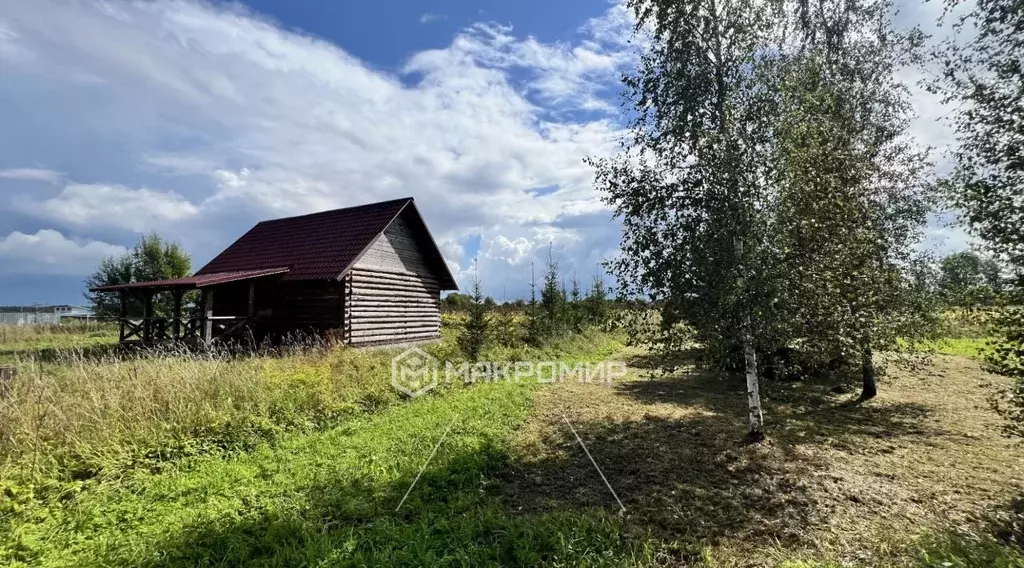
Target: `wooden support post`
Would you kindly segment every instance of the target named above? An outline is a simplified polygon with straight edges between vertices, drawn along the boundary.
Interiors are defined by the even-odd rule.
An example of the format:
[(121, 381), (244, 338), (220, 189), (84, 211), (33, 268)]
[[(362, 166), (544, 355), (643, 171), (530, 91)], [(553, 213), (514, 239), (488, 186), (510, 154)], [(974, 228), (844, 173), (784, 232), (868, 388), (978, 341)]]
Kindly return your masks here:
[(180, 339), (180, 326), (182, 318), (182, 300), (184, 291), (179, 289), (172, 291), (173, 299), (172, 332), (172, 338), (176, 341)]
[(153, 339), (153, 306), (154, 292), (148, 290), (143, 292), (144, 296), (143, 338), (143, 344), (150, 344)]
[(213, 290), (209, 289), (203, 289), (203, 309), (204, 313), (203, 328), (203, 340), (206, 344), (212, 342), (213, 338), (213, 319), (214, 315), (213, 306)]
[(246, 326), (246, 332), (250, 341), (255, 342), (255, 323), (254, 323), (256, 311), (255, 306), (255, 281), (250, 281), (248, 285), (248, 304)]
[(119, 343), (124, 342), (125, 330), (125, 322), (127, 311), (127, 292), (124, 290), (119, 290), (119, 314), (118, 318), (119, 324)]
[(250, 280), (248, 288), (248, 304), (247, 317), (250, 321), (254, 319), (255, 315), (255, 282), (251, 281)]

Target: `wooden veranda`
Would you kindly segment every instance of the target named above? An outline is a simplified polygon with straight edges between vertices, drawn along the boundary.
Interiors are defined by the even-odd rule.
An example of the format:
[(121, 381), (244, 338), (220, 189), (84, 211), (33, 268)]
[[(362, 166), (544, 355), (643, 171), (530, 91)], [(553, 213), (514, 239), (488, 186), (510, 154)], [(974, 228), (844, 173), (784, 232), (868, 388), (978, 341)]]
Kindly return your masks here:
[[(257, 282), (286, 273), (288, 269), (282, 268), (225, 273), (166, 280), (133, 283), (95, 288), (97, 292), (115, 292), (119, 294), (119, 343), (152, 345), (164, 342), (177, 341), (195, 344), (210, 343), (216, 340), (251, 339), (259, 316), (256, 310)], [(233, 293), (240, 283), (248, 287), (248, 296), (244, 313), (217, 315), (214, 310), (216, 293), (230, 285)], [(160, 293), (171, 294), (172, 308), (170, 317), (157, 316), (154, 309), (155, 299)], [(189, 290), (199, 290), (200, 294), (197, 309), (187, 316), (184, 312), (184, 297)], [(133, 296), (140, 299), (143, 308), (141, 317), (131, 317), (126, 310)]]

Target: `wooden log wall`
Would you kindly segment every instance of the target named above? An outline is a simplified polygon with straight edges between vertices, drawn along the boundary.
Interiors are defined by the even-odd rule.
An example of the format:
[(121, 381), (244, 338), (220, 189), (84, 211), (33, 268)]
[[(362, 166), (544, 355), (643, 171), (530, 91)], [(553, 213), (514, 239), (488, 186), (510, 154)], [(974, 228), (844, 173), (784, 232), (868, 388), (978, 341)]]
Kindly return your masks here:
[(431, 340), (440, 337), (440, 293), (438, 281), (422, 255), (422, 246), (403, 219), (398, 218), (377, 240), (349, 273), (346, 285), (345, 328), (348, 341), (354, 345), (397, 343)]
[[(273, 291), (272, 306), (272, 320), (276, 326), (280, 326), (279, 332), (294, 329), (311, 329), (326, 330), (339, 328), (342, 323), (342, 285), (338, 282), (281, 282)], [(262, 304), (258, 289), (255, 294), (257, 315), (261, 310)]]

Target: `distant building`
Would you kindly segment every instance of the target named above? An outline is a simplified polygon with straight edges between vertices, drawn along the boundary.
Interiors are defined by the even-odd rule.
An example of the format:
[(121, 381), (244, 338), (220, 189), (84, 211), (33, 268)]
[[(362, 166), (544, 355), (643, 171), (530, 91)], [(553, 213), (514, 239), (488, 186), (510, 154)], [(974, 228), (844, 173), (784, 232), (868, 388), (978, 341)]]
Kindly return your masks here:
[(53, 312), (61, 316), (61, 318), (89, 321), (94, 320), (96, 317), (92, 310), (81, 306), (69, 305), (55, 305), (57, 306), (52, 306)]
[(70, 305), (48, 305), (34, 304), (36, 305), (8, 306), (0, 306), (0, 324), (13, 325), (58, 324), (63, 320), (92, 321), (97, 318), (92, 311), (85, 307)]

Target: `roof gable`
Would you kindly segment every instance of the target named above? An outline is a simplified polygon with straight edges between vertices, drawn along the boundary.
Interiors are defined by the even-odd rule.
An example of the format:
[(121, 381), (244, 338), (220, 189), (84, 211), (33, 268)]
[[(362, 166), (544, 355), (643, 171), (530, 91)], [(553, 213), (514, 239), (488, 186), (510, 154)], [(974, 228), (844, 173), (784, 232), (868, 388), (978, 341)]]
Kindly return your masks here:
[(432, 249), (430, 257), (434, 263), (440, 263), (435, 269), (442, 284), (455, 288), (455, 282), (411, 197), (299, 216), (260, 222), (197, 272), (197, 276), (218, 273), (257, 270), (286, 267), (290, 270), (283, 276), (283, 280), (327, 280), (341, 278), (397, 216), (409, 207), (409, 218), (417, 218), (423, 229), (423, 243), (426, 249)]

